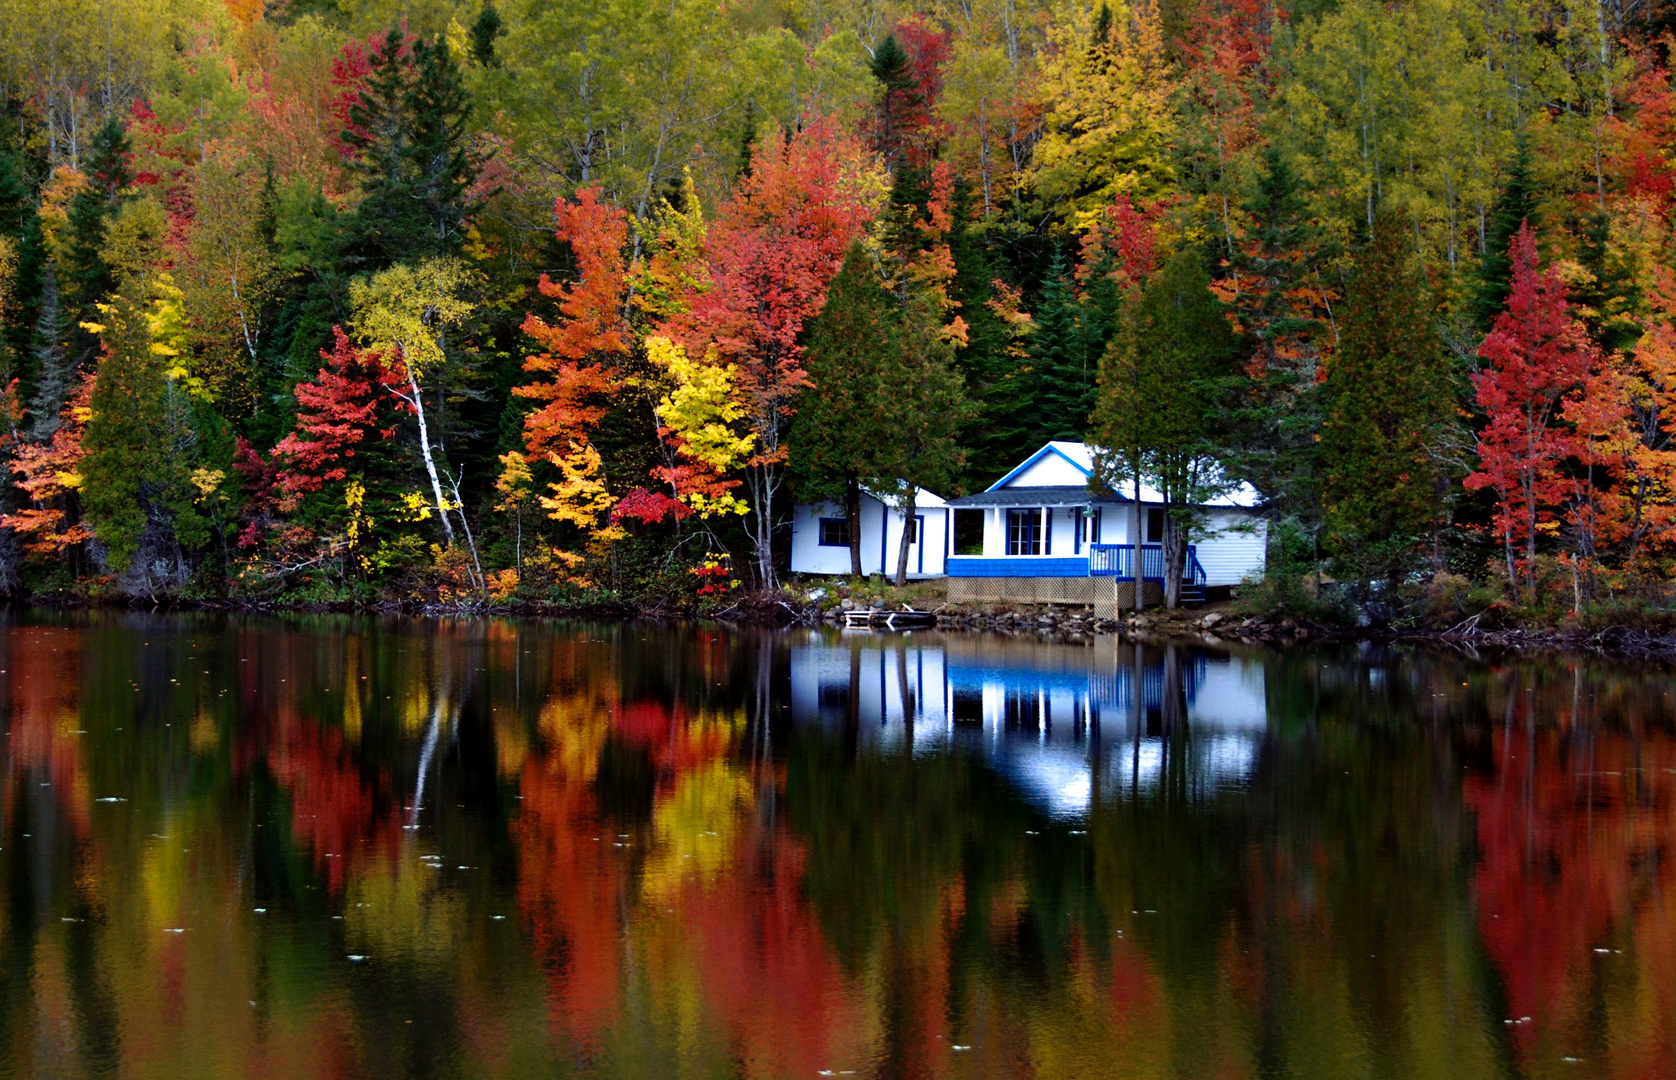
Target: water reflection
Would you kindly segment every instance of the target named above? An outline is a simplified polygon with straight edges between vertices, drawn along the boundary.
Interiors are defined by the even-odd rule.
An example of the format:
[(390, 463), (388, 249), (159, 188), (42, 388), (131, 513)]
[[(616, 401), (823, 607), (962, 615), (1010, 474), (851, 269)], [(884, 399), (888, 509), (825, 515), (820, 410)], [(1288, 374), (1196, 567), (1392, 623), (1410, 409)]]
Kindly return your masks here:
[(1248, 780), (1266, 725), (1263, 666), (1252, 658), (1176, 644), (1149, 646), (1102, 637), (1079, 648), (1030, 639), (856, 634), (837, 637), (819, 630), (789, 648), (793, 720), (841, 728), (853, 724), (858, 738), (923, 755), (965, 746), (987, 757), (1023, 796), (1057, 819), (1087, 815), (1097, 789), (1111, 795), (1152, 791), (1174, 771), (1201, 797)]
[(1676, 742), (1666, 673), (1579, 660), (1495, 661), (1360, 649), (1277, 653), (1094, 640), (1072, 645), (971, 636), (724, 632), (710, 629), (473, 621), (266, 620), (97, 614), (18, 617), (0, 627), (0, 1075), (567, 1076), (1399, 1076), (1669, 1076), (1676, 1067), (1676, 896), (1667, 848), (1676, 824)]

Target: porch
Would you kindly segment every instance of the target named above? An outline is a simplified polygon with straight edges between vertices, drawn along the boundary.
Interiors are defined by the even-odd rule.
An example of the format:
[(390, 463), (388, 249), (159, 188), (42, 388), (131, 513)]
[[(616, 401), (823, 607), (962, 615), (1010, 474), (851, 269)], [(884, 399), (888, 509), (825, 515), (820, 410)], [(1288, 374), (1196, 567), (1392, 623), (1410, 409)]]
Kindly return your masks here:
[[(1132, 607), (1136, 584), (1134, 544), (1087, 544), (1085, 554), (1070, 556), (998, 556), (950, 555), (947, 561), (950, 601), (958, 602), (1060, 603), (1092, 606), (1097, 614)], [(1140, 556), (1141, 586), (1147, 604), (1163, 603), (1165, 566), (1162, 544), (1142, 544)], [(1208, 575), (1197, 557), (1196, 545), (1188, 545), (1180, 596), (1182, 604), (1197, 605), (1204, 601)]]

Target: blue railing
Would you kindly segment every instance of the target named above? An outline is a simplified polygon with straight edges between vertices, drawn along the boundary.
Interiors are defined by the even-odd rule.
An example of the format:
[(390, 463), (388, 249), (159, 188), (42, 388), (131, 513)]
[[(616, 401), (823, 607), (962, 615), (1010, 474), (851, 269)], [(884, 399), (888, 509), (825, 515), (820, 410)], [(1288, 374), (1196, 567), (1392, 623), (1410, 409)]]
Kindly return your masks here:
[[(1094, 576), (1108, 576), (1130, 580), (1134, 578), (1134, 545), (1114, 544), (1092, 544), (1089, 548), (1089, 575)], [(1162, 581), (1165, 576), (1165, 565), (1162, 545), (1143, 545), (1141, 551), (1142, 572), (1145, 579)], [(1184, 579), (1203, 586), (1207, 580), (1205, 570), (1196, 557), (1196, 545), (1188, 545)]]

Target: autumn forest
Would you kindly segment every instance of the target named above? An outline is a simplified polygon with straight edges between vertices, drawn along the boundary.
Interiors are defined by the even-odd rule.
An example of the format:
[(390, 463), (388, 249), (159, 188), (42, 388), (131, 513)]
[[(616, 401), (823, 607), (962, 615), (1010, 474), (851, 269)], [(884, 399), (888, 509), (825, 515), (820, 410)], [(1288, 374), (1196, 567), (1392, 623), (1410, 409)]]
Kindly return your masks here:
[(1671, 263), (1676, 134), (1671, 11), (1648, 0), (1130, 0), (597, 0), (0, 0), (0, 458), (0, 586), (13, 594), (309, 602), (637, 601), (689, 605), (783, 580), (792, 501), (980, 490), (1050, 438), (1097, 444), (1098, 484), (1148, 483), (1164, 495), (1172, 534), (1193, 536), (1193, 504), (1249, 483), (1269, 523), (1268, 603), (1321, 606), (1327, 581), (1398, 586), (1416, 603), (1500, 608), (1557, 618), (1669, 609), (1676, 572), (1676, 271)]

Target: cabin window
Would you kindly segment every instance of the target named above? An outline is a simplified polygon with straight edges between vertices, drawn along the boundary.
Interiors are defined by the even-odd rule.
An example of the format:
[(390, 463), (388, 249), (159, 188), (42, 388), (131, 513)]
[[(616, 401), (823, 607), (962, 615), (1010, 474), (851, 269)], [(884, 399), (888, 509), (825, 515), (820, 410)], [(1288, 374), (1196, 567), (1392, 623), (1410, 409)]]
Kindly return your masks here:
[(1161, 543), (1164, 537), (1165, 523), (1165, 511), (1160, 508), (1153, 508), (1147, 510), (1147, 524), (1146, 543)]
[(978, 510), (956, 509), (954, 513), (954, 554), (981, 556), (983, 551), (986, 511)]
[(1042, 513), (1040, 509), (1010, 509), (1007, 514), (1007, 554), (1032, 556), (1041, 554), (1042, 528)]
[(849, 530), (847, 518), (828, 518), (822, 517), (819, 522), (819, 546), (849, 547)]

